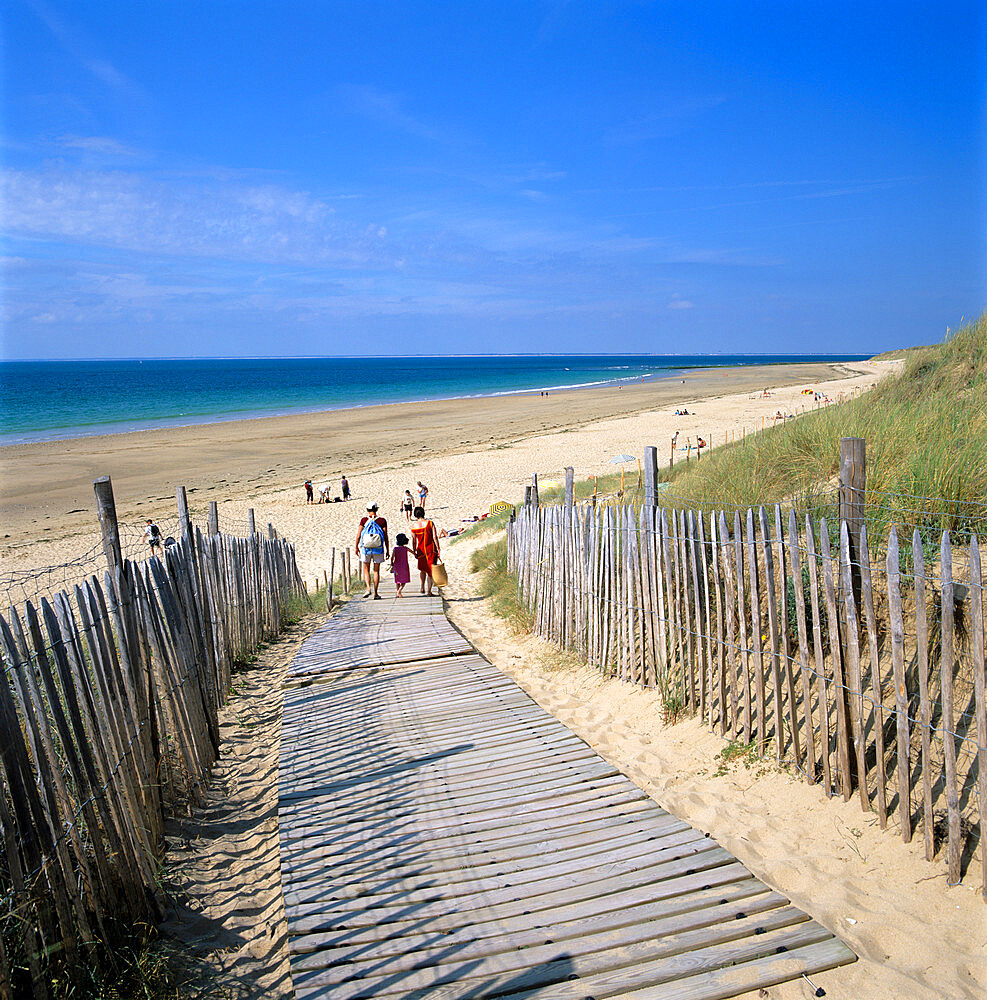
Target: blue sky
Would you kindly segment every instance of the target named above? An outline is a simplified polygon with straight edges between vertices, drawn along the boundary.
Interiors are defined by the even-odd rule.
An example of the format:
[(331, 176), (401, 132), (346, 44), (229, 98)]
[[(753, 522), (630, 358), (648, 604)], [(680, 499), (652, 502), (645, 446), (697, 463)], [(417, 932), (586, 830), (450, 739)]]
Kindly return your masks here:
[(834, 3), (410, 2), (11, 0), (3, 21), (4, 356), (63, 357), (561, 352), (861, 352), (935, 340), (985, 307), (983, 110), (985, 33), (980, 3)]

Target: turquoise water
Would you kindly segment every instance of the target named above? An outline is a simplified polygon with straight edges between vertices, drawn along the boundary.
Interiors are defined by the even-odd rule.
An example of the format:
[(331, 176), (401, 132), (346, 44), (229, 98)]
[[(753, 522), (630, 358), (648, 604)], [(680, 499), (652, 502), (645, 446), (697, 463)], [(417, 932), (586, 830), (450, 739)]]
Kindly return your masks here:
[[(684, 369), (791, 361), (831, 361), (833, 356), (786, 355), (700, 356), (477, 356), (473, 357), (149, 360), (0, 362), (0, 445), (252, 417), (415, 400), (484, 396), (672, 377)], [(838, 360), (862, 360), (865, 354)]]

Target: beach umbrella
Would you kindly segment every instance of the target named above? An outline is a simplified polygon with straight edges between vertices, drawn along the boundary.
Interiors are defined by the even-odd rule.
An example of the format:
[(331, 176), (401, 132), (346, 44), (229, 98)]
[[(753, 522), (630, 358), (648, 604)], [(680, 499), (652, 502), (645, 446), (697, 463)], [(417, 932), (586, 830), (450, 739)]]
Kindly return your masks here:
[[(613, 456), (609, 461), (610, 464), (622, 464), (636, 461), (635, 456), (624, 454)], [(621, 494), (624, 490), (624, 471), (622, 468), (621, 473)]]

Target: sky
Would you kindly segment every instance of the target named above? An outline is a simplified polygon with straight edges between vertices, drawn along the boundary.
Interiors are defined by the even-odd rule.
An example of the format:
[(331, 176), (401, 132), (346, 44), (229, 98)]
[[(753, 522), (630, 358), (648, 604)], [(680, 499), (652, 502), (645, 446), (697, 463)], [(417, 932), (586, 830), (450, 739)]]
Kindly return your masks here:
[(8, 0), (2, 22), (3, 356), (9, 358), (355, 355), (473, 353), (861, 353), (935, 341), (987, 306), (984, 128), (986, 35), (981, 3), (640, 2), (233, 0)]

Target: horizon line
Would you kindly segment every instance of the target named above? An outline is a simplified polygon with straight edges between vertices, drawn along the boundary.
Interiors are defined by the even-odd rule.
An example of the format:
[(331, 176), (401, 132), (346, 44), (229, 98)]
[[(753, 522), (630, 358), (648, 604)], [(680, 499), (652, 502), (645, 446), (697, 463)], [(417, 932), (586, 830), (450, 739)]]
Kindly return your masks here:
[(336, 355), (242, 355), (166, 356), (131, 356), (28, 358), (0, 358), (0, 363), (106, 362), (115, 361), (225, 361), (346, 360), (413, 360), (459, 358), (670, 358), (766, 357), (857, 358), (865, 359), (882, 352), (858, 352), (771, 352), (647, 353), (602, 353), (580, 352), (564, 353), (548, 352), (482, 353)]

